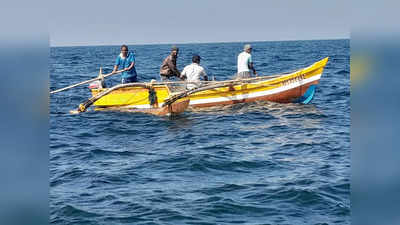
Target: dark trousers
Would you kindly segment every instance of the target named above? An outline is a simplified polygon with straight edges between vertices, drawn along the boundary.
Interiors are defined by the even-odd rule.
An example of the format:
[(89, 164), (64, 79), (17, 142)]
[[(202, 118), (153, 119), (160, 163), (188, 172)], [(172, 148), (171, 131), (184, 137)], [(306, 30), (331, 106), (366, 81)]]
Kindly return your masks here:
[(122, 84), (127, 83), (132, 83), (137, 82), (137, 77), (129, 77), (127, 78), (122, 78)]

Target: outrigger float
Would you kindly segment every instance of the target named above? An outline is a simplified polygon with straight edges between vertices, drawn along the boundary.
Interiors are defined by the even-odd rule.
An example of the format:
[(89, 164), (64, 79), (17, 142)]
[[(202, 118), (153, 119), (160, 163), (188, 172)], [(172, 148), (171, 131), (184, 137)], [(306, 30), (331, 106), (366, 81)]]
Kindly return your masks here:
[[(116, 109), (121, 110), (130, 110), (160, 115), (177, 114), (185, 111), (187, 107), (197, 108), (198, 107), (207, 107), (227, 105), (246, 102), (263, 101), (269, 101), (281, 103), (300, 103), (307, 104), (314, 98), (317, 83), (318, 84), (324, 69), (328, 61), (327, 57), (307, 67), (289, 73), (270, 76), (260, 76), (246, 79), (217, 81), (201, 81), (197, 87), (189, 90), (186, 89), (187, 82), (182, 81), (170, 82), (160, 82), (138, 83), (120, 84), (110, 88), (95, 87), (91, 89), (92, 98), (81, 104), (76, 112), (80, 112), (85, 111), (92, 103), (95, 107), (95, 110)], [(103, 78), (112, 74), (101, 75), (101, 71), (99, 77)]]

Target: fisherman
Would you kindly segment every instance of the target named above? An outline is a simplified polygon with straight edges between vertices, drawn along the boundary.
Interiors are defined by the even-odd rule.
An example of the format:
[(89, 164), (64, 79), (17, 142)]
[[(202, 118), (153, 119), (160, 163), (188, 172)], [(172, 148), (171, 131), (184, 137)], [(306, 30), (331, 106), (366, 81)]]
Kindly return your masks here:
[(171, 77), (175, 76), (179, 78), (181, 78), (181, 75), (176, 65), (177, 58), (179, 51), (179, 49), (175, 46), (174, 45), (171, 49), (171, 53), (165, 58), (160, 68), (160, 76), (162, 81), (166, 81), (170, 80)]
[(198, 55), (193, 55), (192, 60), (192, 64), (186, 66), (183, 70), (181, 74), (181, 79), (186, 79), (188, 83), (187, 87), (188, 89), (192, 89), (200, 85), (200, 77), (201, 75), (206, 82), (208, 79), (207, 75), (203, 67), (201, 66), (200, 65), (200, 61), (201, 57)]
[(121, 48), (121, 52), (117, 58), (114, 66), (113, 73), (117, 72), (118, 68), (121, 67), (122, 71), (122, 83), (130, 83), (137, 82), (137, 73), (135, 67), (135, 56), (133, 52), (129, 52), (128, 50), (128, 46), (122, 44)]
[(237, 66), (237, 74), (236, 79), (240, 79), (247, 78), (251, 77), (250, 69), (252, 70), (254, 75), (257, 76), (256, 70), (255, 69), (253, 65), (252, 57), (250, 53), (252, 52), (252, 48), (250, 44), (246, 44), (244, 47), (244, 51), (242, 52), (238, 55)]

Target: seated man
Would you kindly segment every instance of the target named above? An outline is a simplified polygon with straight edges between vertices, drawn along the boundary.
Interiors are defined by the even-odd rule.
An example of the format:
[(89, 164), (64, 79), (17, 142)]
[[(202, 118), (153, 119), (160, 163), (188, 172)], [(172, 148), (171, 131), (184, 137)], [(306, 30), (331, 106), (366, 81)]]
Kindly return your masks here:
[(186, 76), (186, 80), (189, 82), (187, 86), (188, 89), (192, 89), (200, 85), (200, 77), (201, 75), (206, 82), (208, 79), (207, 75), (203, 67), (201, 66), (200, 65), (200, 61), (201, 57), (198, 55), (194, 55), (192, 58), (192, 64), (186, 66), (182, 72), (181, 73), (181, 78), (185, 78)]
[(119, 56), (117, 57), (113, 71), (113, 73), (117, 72), (118, 68), (122, 66), (122, 83), (130, 83), (137, 82), (137, 75), (135, 67), (135, 57), (133, 53), (134, 52), (128, 52), (128, 48), (126, 45), (122, 45), (121, 48), (121, 52)]

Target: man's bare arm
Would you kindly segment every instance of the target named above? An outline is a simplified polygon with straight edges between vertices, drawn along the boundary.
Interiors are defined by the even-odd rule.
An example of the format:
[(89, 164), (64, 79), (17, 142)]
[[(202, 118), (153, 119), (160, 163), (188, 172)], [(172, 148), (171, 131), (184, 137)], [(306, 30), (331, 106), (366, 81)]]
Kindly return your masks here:
[(176, 76), (180, 77), (180, 73), (178, 69), (176, 67), (172, 62), (171, 60), (168, 60), (167, 64), (169, 68), (173, 71), (174, 74), (176, 74)]
[(249, 62), (249, 67), (253, 72), (254, 75), (257, 75), (256, 71), (252, 62), (250, 64)]
[(113, 73), (117, 72), (118, 69), (118, 65), (114, 65), (114, 68), (112, 72)]
[(132, 62), (129, 67), (124, 69), (126, 71), (131, 70), (134, 66), (135, 64), (136, 63)]

